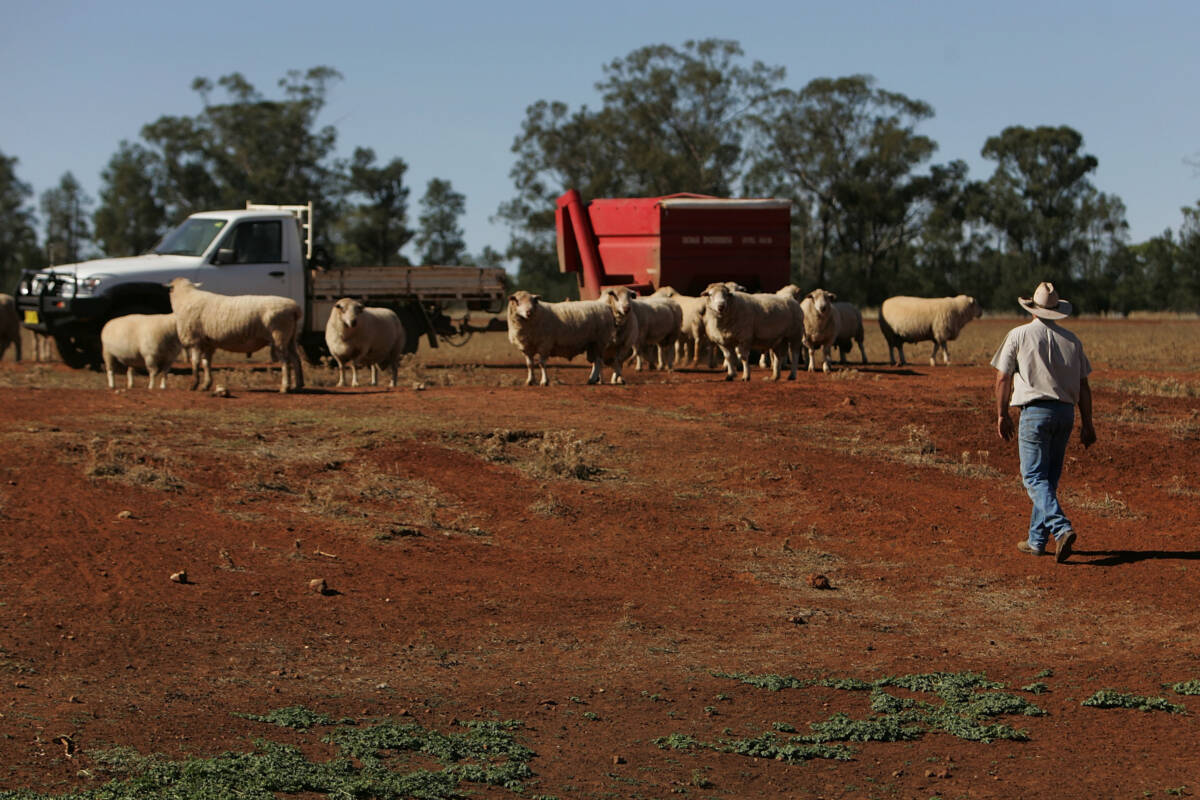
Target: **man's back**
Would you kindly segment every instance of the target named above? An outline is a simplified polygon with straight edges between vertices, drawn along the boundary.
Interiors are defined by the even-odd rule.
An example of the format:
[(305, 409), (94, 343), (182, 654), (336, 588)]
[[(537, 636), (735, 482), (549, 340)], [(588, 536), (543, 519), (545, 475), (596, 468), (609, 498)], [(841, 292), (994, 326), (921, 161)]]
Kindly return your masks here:
[(1012, 329), (990, 363), (1002, 373), (1014, 375), (1011, 405), (1022, 406), (1037, 400), (1058, 400), (1075, 405), (1079, 399), (1081, 381), (1090, 373), (1091, 367), (1079, 339), (1075, 334), (1052, 321), (1034, 317), (1030, 322)]

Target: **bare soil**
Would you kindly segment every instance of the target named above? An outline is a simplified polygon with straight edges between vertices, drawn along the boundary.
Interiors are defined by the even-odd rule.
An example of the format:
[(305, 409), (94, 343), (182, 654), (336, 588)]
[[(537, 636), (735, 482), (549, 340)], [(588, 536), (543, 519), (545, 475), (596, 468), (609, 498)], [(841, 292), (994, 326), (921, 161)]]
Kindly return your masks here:
[[(425, 388), (314, 390), (291, 397), (248, 388), (223, 399), (181, 390), (113, 392), (77, 387), (0, 387), (0, 788), (59, 793), (101, 785), (93, 753), (120, 746), (177, 758), (249, 750), (262, 727), (233, 715), (298, 705), (337, 717), (409, 717), (436, 729), (467, 719), (521, 719), (519, 739), (536, 752), (526, 793), (562, 797), (1135, 797), (1200, 792), (1200, 698), (1176, 694), (1169, 685), (1200, 678), (1200, 461), (1196, 395), (1168, 396), (1153, 386), (1196, 387), (1196, 373), (1105, 367), (1095, 384), (1099, 443), (1089, 450), (1071, 442), (1061, 492), (1080, 537), (1068, 564), (1019, 554), (1030, 508), (1017, 476), (1017, 450), (996, 437), (990, 420), (992, 371), (985, 365), (865, 367), (781, 383), (726, 384), (713, 371), (632, 374), (628, 387), (585, 386), (583, 365), (554, 365), (555, 386), (528, 389), (513, 358), (470, 368), (471, 380), (438, 382), (439, 366), (425, 367)], [(836, 714), (871, 717), (868, 694), (823, 686), (768, 691), (729, 674), (861, 679), (965, 671), (983, 673), (1047, 713), (994, 719), (1026, 732), (1027, 740), (972, 741), (931, 729), (909, 741), (852, 742), (852, 760), (779, 761), (697, 747), (669, 750), (654, 740), (680, 733), (711, 743), (807, 726)], [(1104, 688), (1169, 699), (1188, 714), (1085, 707), (1082, 701)], [(9, 376), (30, 366), (5, 362)]]

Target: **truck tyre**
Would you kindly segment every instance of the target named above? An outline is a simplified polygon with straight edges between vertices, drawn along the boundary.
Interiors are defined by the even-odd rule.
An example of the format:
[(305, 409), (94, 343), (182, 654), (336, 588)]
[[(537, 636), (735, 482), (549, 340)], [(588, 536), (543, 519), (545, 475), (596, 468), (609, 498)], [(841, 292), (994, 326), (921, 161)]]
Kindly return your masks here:
[(74, 369), (89, 368), (98, 371), (102, 365), (99, 331), (77, 327), (55, 331), (53, 336), (62, 361), (68, 366)]

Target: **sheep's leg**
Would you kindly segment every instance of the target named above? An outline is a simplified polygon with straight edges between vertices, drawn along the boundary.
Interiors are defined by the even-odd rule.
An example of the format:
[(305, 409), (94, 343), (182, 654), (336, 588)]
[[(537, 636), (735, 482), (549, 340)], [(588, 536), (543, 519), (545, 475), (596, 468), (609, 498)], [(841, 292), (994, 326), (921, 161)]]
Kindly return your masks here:
[(538, 359), (538, 363), (541, 373), (540, 386), (548, 386), (549, 384), (548, 376), (545, 365), (545, 356), (539, 354)]
[(106, 357), (105, 369), (107, 381), (107, 385), (110, 390), (115, 389), (114, 370), (113, 366)]
[(533, 368), (534, 360), (526, 353), (525, 358), (527, 369), (527, 376), (526, 385), (529, 386), (533, 385), (534, 381), (533, 374)]
[(289, 351), (291, 356), (292, 372), (292, 384), (296, 390), (304, 389), (304, 381), (303, 368), (297, 343), (294, 339), (289, 346)]
[(906, 361), (903, 349), (903, 342), (897, 344), (896, 348), (898, 353), (898, 364), (901, 366), (906, 366)]
[(719, 345), (721, 351), (724, 357), (724, 365), (726, 373), (724, 380), (729, 381), (733, 380), (737, 371), (741, 369), (741, 364), (737, 361), (737, 357), (734, 348), (723, 345)]
[(394, 357), (391, 362), (390, 367), (390, 371), (391, 373), (389, 386), (393, 388), (397, 386), (398, 378), (398, 357)]
[(132, 389), (134, 380), (134, 370), (132, 366), (126, 366), (126, 379), (127, 389)]
[(808, 353), (807, 372), (815, 372), (815, 355), (816, 349), (810, 344), (808, 347)]
[(746, 346), (735, 348), (736, 355), (740, 361), (742, 369), (742, 376), (741, 380), (745, 382), (750, 380), (751, 365), (750, 360), (750, 348)]
[(948, 350), (948, 341), (943, 341), (941, 345), (943, 357), (943, 363), (948, 366), (950, 364), (950, 360)]
[(769, 348), (764, 354), (769, 360), (771, 371), (769, 379), (774, 382), (778, 381), (780, 376), (780, 359), (777, 351), (778, 345)]
[(831, 350), (831, 346), (827, 344), (823, 346), (822, 354), (823, 352), (823, 359), (822, 370), (826, 373), (830, 372)]
[(622, 360), (618, 354), (611, 359), (611, 365), (613, 372), (610, 381), (613, 385), (624, 385), (626, 382), (622, 375)]
[(862, 339), (858, 339), (857, 342), (859, 348), (862, 361), (862, 364), (866, 365), (868, 362), (865, 352)]
[(357, 376), (357, 370), (356, 363), (352, 361), (350, 367), (351, 365), (352, 379), (351, 387), (359, 387), (359, 382)]
[(334, 359), (337, 364), (339, 377), (335, 387), (345, 387), (345, 366), (343, 362), (334, 355)]
[(370, 385), (374, 387), (378, 385), (378, 369), (376, 364), (372, 363), (370, 366)]

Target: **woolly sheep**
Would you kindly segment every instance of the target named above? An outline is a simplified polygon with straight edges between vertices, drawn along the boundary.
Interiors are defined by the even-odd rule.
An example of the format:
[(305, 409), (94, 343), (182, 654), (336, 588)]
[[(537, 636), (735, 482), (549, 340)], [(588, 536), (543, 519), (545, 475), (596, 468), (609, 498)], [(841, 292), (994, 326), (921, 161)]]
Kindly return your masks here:
[(176, 320), (174, 314), (132, 314), (117, 317), (108, 321), (101, 330), (102, 357), (105, 368), (108, 388), (115, 389), (114, 373), (118, 365), (125, 366), (127, 388), (133, 388), (134, 368), (145, 368), (149, 375), (148, 389), (153, 389), (158, 376), (161, 389), (165, 389), (170, 368), (183, 348), (178, 335)]
[(339, 376), (337, 386), (345, 386), (344, 372), (346, 363), (350, 365), (352, 373), (352, 386), (358, 387), (357, 366), (370, 366), (370, 385), (378, 385), (378, 368), (391, 370), (390, 387), (396, 387), (398, 367), (406, 341), (405, 331), (397, 314), (389, 308), (367, 307), (361, 302), (352, 298), (341, 298), (334, 305), (325, 328), (325, 339), (329, 350), (337, 364)]
[(15, 360), (19, 362), (22, 358), (22, 347), (19, 324), (15, 302), (13, 297), (7, 294), (0, 294), (0, 358), (2, 358), (10, 343), (14, 346)]
[(639, 342), (634, 354), (637, 361), (636, 368), (641, 371), (643, 359), (651, 368), (671, 370), (674, 364), (675, 343), (679, 336), (682, 323), (682, 308), (674, 297), (660, 295), (637, 299), (632, 302), (633, 310), (638, 320), (638, 332)]
[(707, 303), (704, 315), (707, 335), (711, 341), (720, 347), (726, 358), (726, 380), (732, 380), (739, 366), (743, 371), (742, 380), (750, 380), (750, 349), (762, 349), (771, 351), (772, 380), (779, 380), (780, 362), (791, 351), (789, 380), (796, 380), (797, 355), (802, 344), (804, 328), (801, 307), (795, 300), (774, 294), (749, 294), (732, 290), (725, 283), (714, 283), (709, 285), (701, 295)]
[(524, 354), (527, 366), (527, 385), (533, 385), (533, 367), (536, 362), (541, 371), (540, 385), (545, 386), (549, 383), (544, 360), (549, 357), (571, 358), (583, 352), (593, 367), (587, 382), (593, 384), (601, 381), (601, 366), (604, 352), (609, 346), (615, 334), (615, 320), (608, 304), (602, 301), (569, 301), (554, 303), (542, 302), (539, 295), (521, 290), (509, 296), (507, 312), (509, 340)]
[(639, 339), (639, 325), (637, 315), (633, 312), (632, 303), (637, 296), (634, 291), (626, 287), (606, 287), (601, 293), (601, 300), (609, 305), (614, 321), (614, 332), (612, 340), (603, 352), (603, 361), (612, 367), (613, 373), (611, 380), (612, 384), (625, 384), (621, 371), (623, 362), (638, 345)]
[(850, 302), (838, 301), (833, 304), (838, 327), (837, 338), (834, 343), (839, 351), (839, 361), (843, 364), (847, 363), (846, 355), (853, 349), (853, 344), (857, 342), (863, 365), (868, 363), (864, 347), (864, 332), (862, 316), (860, 310)]
[(201, 365), (204, 373), (203, 391), (212, 387), (211, 358), (216, 349), (249, 354), (269, 345), (272, 359), (280, 361), (282, 369), (281, 392), (287, 393), (290, 385), (297, 389), (303, 388), (303, 374), (297, 345), (303, 313), (296, 301), (284, 297), (263, 295), (226, 296), (200, 290), (199, 285), (183, 277), (177, 277), (170, 282), (170, 301), (176, 320), (178, 334), (182, 345), (190, 350), (194, 378), (191, 389), (199, 387)]
[(981, 306), (974, 298), (966, 295), (959, 295), (955, 297), (933, 298), (923, 298), (899, 296), (886, 299), (880, 308), (879, 324), (889, 349), (889, 363), (895, 365), (894, 349), (899, 350), (899, 365), (906, 364), (902, 344), (930, 340), (935, 343), (930, 358), (931, 366), (935, 365), (938, 349), (942, 350), (944, 363), (949, 364), (947, 342), (956, 339), (965, 325), (982, 314)]
[(655, 291), (650, 297), (671, 297), (681, 308), (681, 321), (680, 332), (675, 345), (675, 360), (680, 363), (688, 361), (692, 366), (696, 366), (701, 356), (710, 346), (705, 330), (704, 317), (705, 298), (680, 294), (671, 286), (664, 286)]

